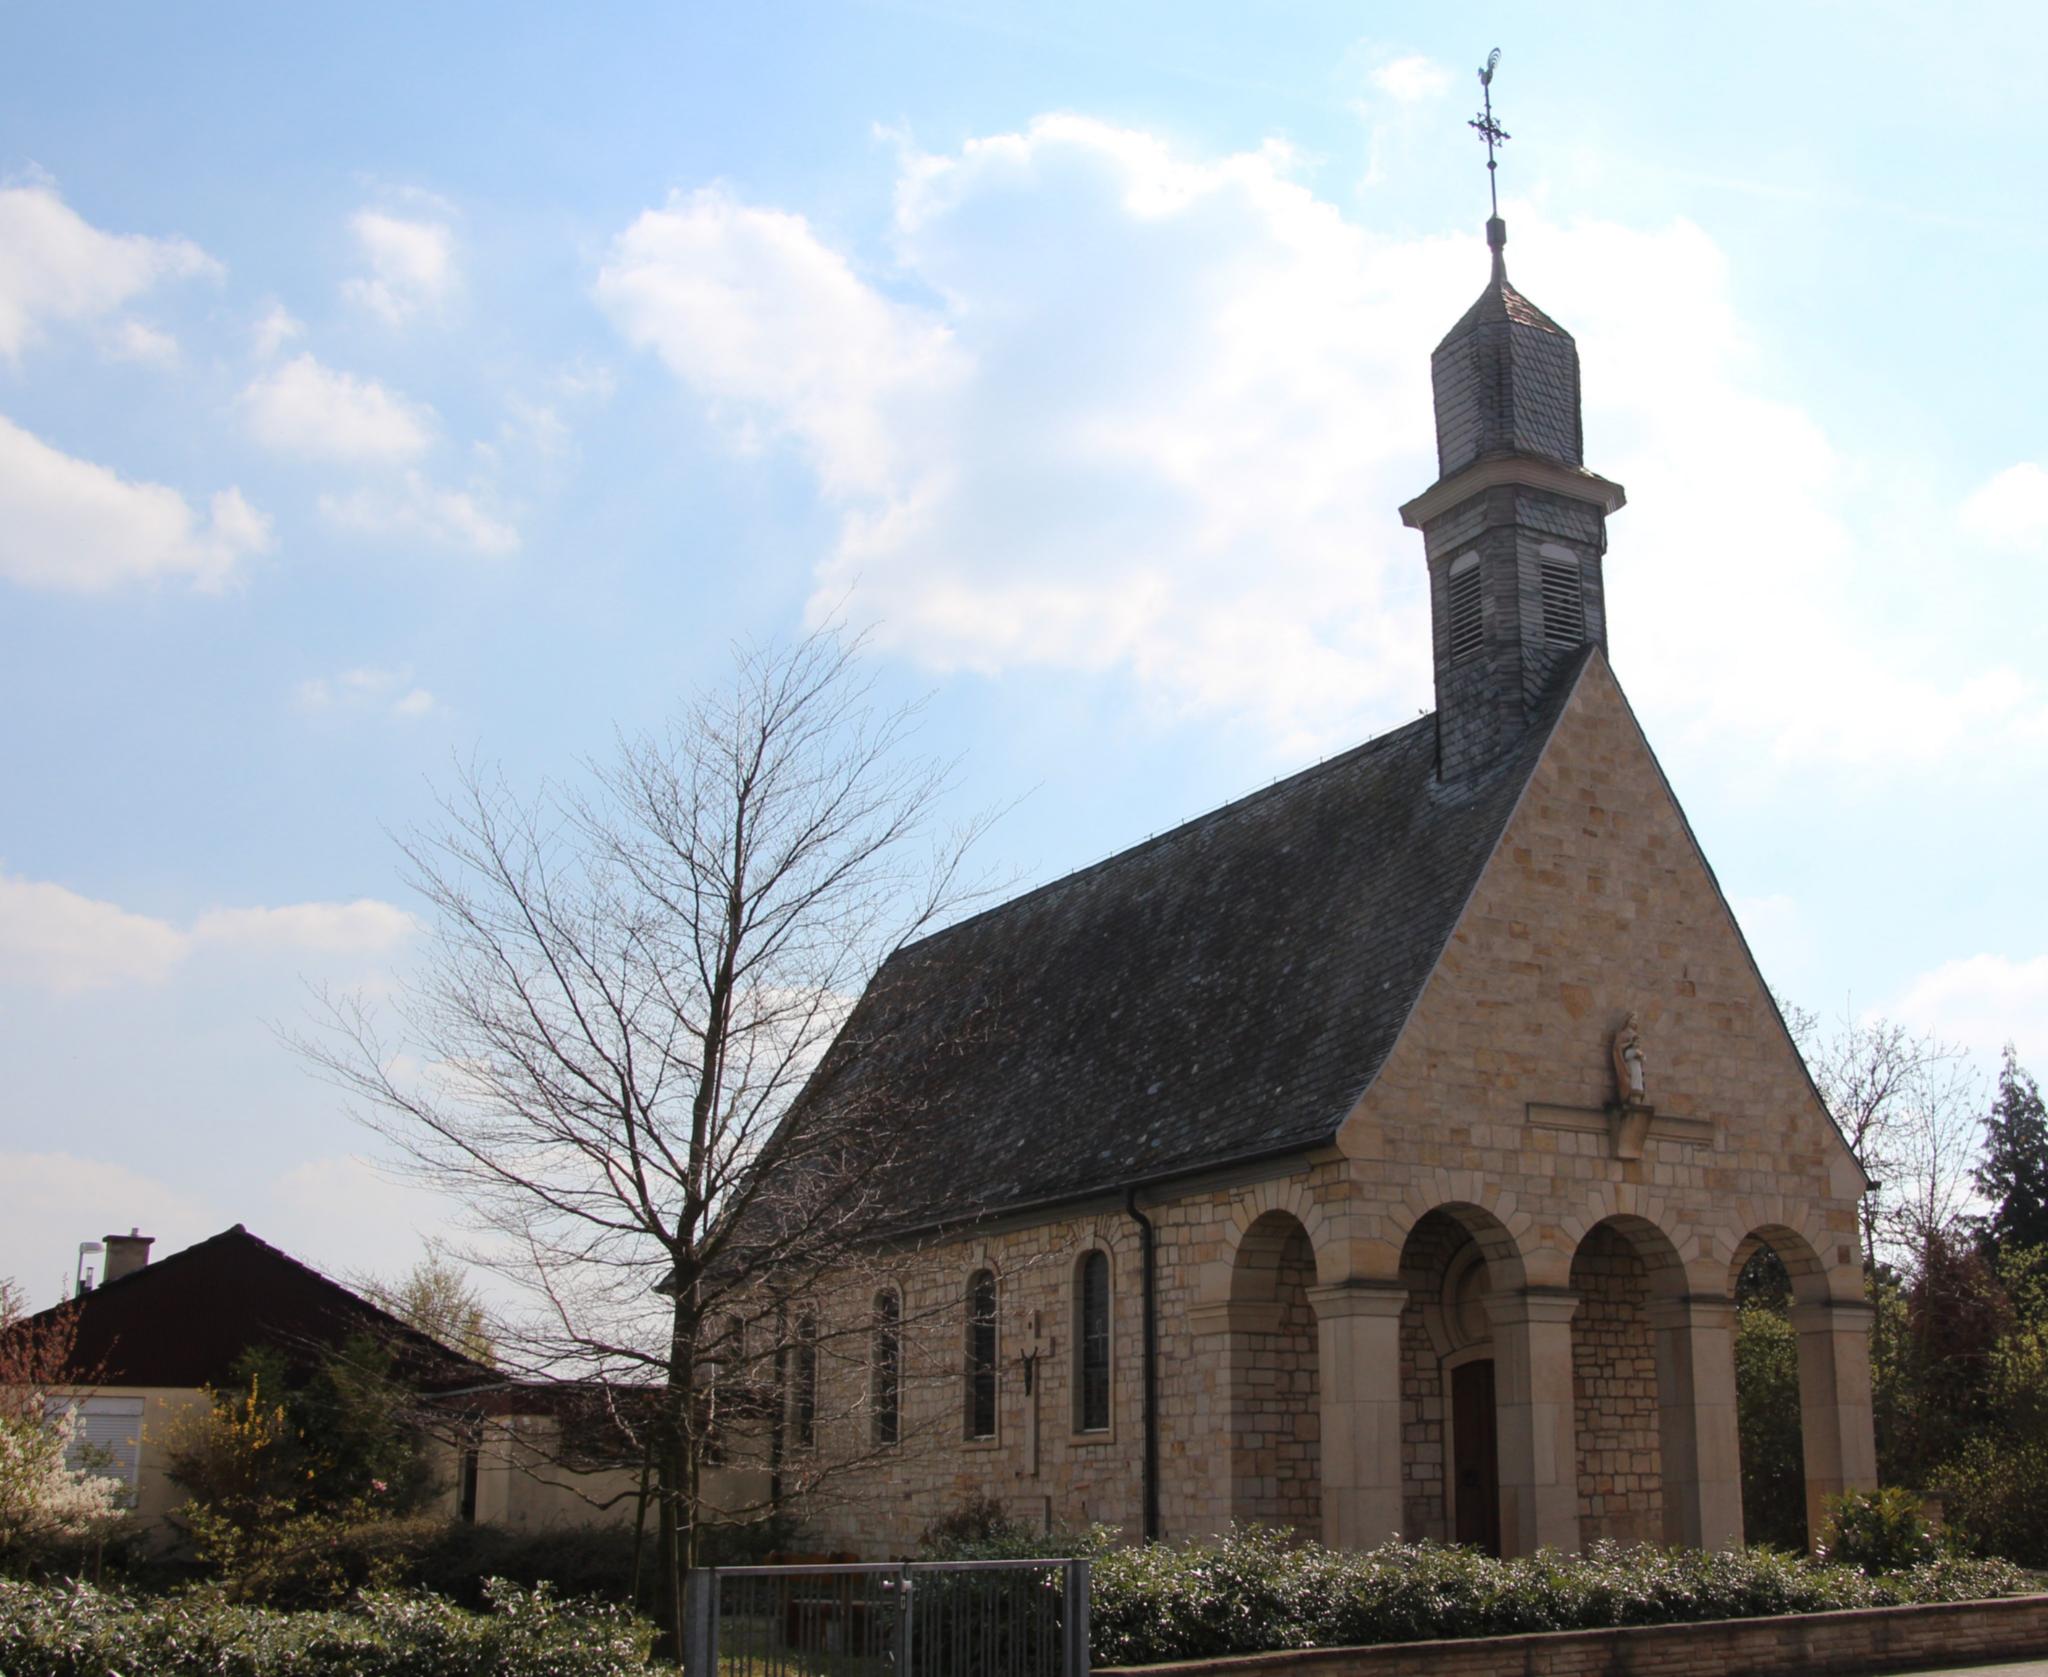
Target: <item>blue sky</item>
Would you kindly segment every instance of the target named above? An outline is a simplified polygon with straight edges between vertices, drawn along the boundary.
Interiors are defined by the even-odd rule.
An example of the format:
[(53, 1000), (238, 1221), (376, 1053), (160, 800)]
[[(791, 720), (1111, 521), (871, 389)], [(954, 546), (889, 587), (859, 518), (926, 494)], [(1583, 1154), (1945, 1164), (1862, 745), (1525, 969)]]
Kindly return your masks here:
[(1433, 477), (1426, 354), (1485, 278), (1473, 66), (1498, 43), (1510, 272), (1582, 345), (1588, 464), (1628, 485), (1608, 563), (1613, 658), (1775, 986), (1824, 1013), (1883, 1011), (1992, 1055), (2004, 1039), (2048, 1063), (2048, 918), (2037, 865), (2048, 782), (2048, 430), (2038, 146), (2026, 80), (2048, 44), (2038, 8), (1797, 6), (1515, 8), (1304, 5), (767, 5), (748, 7), (12, 7), (0, 20), (0, 1093), (0, 1271), (51, 1297), (78, 1240), (139, 1222), (171, 1248), (237, 1221), (333, 1270), (403, 1270), (437, 1213), (363, 1164), (366, 1142), (272, 1034), (303, 1015), (302, 982), (388, 985), (419, 944), (389, 835), (427, 816), (455, 758), (475, 753), (531, 784), (719, 678), (733, 638), (788, 636), (833, 607), (874, 629), (883, 686), (933, 696), (928, 743), (963, 755), (962, 806), (1023, 798), (988, 843), (993, 866), (1049, 878), (1429, 706), (1420, 546), (1393, 511)]

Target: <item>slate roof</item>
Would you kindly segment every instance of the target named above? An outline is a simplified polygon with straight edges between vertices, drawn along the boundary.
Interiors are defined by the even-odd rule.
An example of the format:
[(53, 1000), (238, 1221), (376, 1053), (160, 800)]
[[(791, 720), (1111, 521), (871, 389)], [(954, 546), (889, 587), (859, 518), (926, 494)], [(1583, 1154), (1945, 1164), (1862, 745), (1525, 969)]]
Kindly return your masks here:
[[(302, 1363), (366, 1330), (392, 1345), (402, 1371), (422, 1389), (450, 1390), (501, 1377), (418, 1331), (346, 1288), (237, 1226), (97, 1287), (69, 1307), (78, 1313), (73, 1369), (101, 1384), (179, 1388), (229, 1384), (236, 1359), (251, 1345), (275, 1345), (291, 1363)], [(39, 1323), (55, 1315), (54, 1308), (28, 1320)]]
[(887, 1190), (908, 1229), (1096, 1195), (1131, 1184), (1326, 1144), (1383, 1064), (1501, 833), (1591, 649), (1561, 667), (1517, 747), (1489, 772), (1449, 785), (1438, 779), (1433, 715), (905, 948), (878, 973), (805, 1100), (883, 1084), (917, 1114), (914, 1162)]
[(1572, 342), (1571, 335), (1517, 290), (1507, 279), (1504, 262), (1497, 258), (1488, 284), (1479, 297), (1438, 344), (1439, 350), (1485, 325), (1503, 323), (1533, 327)]

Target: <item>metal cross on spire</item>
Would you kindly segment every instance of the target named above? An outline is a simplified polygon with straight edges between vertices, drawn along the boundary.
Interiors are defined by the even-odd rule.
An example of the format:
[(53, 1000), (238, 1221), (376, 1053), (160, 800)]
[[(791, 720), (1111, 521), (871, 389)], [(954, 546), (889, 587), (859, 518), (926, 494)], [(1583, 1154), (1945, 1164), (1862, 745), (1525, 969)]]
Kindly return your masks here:
[(1490, 85), (1501, 57), (1501, 51), (1497, 47), (1490, 52), (1485, 64), (1478, 72), (1484, 99), (1483, 112), (1468, 123), (1486, 142), (1488, 152), (1489, 190), (1493, 218), (1498, 220), (1498, 205), (1496, 179), (1496, 146), (1512, 138), (1497, 122), (1491, 110)]

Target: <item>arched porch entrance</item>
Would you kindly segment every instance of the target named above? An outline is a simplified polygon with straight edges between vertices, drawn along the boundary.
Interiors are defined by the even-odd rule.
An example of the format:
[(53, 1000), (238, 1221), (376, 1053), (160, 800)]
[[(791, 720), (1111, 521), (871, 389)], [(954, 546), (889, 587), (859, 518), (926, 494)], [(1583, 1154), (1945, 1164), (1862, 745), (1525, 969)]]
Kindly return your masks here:
[(1324, 1535), (1321, 1390), (1318, 1324), (1310, 1296), (1317, 1277), (1308, 1231), (1293, 1214), (1275, 1209), (1260, 1216), (1245, 1231), (1236, 1250), (1231, 1276), (1224, 1397), (1228, 1419), (1226, 1504), (1232, 1521), (1287, 1527), (1306, 1539)]
[[(1744, 1396), (1762, 1425), (1752, 1428), (1739, 1450), (1746, 1534), (1752, 1540), (1811, 1545), (1822, 1531), (1828, 1499), (1876, 1483), (1868, 1337), (1873, 1311), (1861, 1297), (1842, 1297), (1842, 1276), (1831, 1277), (1808, 1237), (1783, 1223), (1759, 1223), (1735, 1248), (1726, 1277), (1730, 1306), (1749, 1292), (1749, 1307), (1768, 1319), (1752, 1322), (1741, 1374)], [(1796, 1442), (1772, 1434), (1787, 1402), (1796, 1414)], [(1744, 1274), (1776, 1274), (1777, 1287), (1743, 1289)]]

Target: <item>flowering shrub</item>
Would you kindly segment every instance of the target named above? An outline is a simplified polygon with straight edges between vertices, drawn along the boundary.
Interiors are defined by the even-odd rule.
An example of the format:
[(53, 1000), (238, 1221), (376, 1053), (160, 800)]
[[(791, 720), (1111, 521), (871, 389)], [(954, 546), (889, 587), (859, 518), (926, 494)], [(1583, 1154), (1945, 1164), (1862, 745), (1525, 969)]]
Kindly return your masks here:
[(50, 1549), (86, 1543), (110, 1533), (124, 1517), (126, 1488), (117, 1480), (94, 1470), (92, 1464), (67, 1468), (66, 1456), (74, 1440), (79, 1418), (73, 1409), (46, 1420), (0, 1411), (0, 1567), (21, 1562)]
[(620, 1608), (558, 1599), (544, 1588), (528, 1591), (493, 1582), (487, 1613), (469, 1613), (438, 1597), (413, 1593), (369, 1594), (352, 1610), (292, 1613), (226, 1604), (203, 1593), (147, 1601), (89, 1587), (0, 1582), (0, 1671), (18, 1677), (181, 1677), (194, 1672), (231, 1673), (238, 1677), (524, 1677), (621, 1677), (644, 1670), (652, 1629)]

